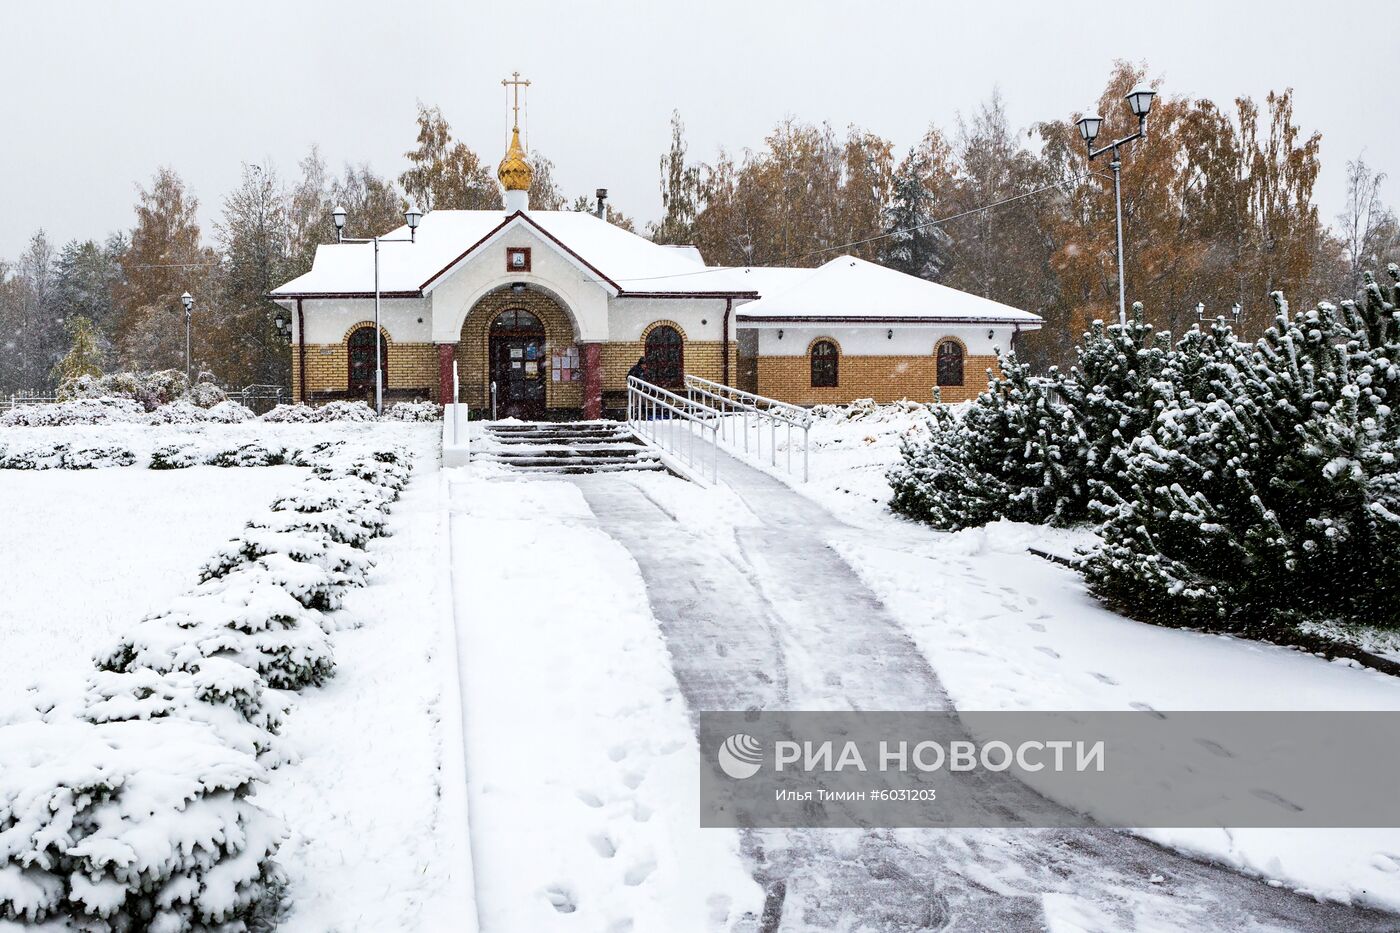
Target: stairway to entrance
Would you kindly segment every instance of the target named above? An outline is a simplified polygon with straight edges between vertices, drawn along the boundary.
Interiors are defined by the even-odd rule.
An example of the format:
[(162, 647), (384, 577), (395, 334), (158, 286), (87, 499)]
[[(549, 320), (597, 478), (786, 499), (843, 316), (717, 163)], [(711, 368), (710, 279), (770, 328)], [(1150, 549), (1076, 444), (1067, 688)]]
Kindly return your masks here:
[(640, 441), (626, 424), (609, 421), (584, 421), (586, 422), (492, 424), (487, 426), (481, 439), (472, 447), (471, 460), (496, 462), (521, 472), (575, 474), (632, 471), (665, 471), (657, 450)]

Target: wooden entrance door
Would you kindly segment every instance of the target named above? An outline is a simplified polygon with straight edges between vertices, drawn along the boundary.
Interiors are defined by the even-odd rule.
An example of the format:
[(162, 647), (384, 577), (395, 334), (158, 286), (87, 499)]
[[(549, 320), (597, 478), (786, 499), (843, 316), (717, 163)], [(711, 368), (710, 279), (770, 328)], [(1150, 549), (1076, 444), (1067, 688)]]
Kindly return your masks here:
[(489, 354), (491, 363), (491, 379), (496, 385), (497, 416), (503, 418), (511, 417), (525, 420), (538, 420), (544, 416), (546, 409), (546, 379), (549, 367), (544, 329), (538, 318), (524, 310), (507, 310), (497, 317), (491, 326)]

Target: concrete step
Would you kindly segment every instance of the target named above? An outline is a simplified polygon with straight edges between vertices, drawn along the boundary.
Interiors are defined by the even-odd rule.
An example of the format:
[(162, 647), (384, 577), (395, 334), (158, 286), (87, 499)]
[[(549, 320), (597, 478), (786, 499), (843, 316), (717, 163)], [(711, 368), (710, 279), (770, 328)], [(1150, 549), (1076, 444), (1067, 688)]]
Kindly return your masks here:
[(659, 464), (660, 460), (656, 457), (628, 457), (583, 459), (565, 456), (560, 457), (542, 456), (504, 458), (489, 454), (484, 454), (476, 458), (481, 461), (498, 463), (512, 467), (565, 466), (575, 467), (585, 470), (595, 467), (609, 466), (614, 467), (625, 467), (631, 465), (641, 466), (654, 463)]
[(473, 452), (472, 460), (498, 463), (510, 469), (523, 472), (566, 473), (641, 471), (666, 470), (658, 455), (625, 425), (609, 421), (561, 423), (532, 423), (486, 426), (486, 446)]
[(542, 457), (566, 458), (583, 462), (595, 460), (626, 459), (646, 455), (648, 449), (631, 447), (606, 450), (580, 450), (569, 448), (551, 448), (480, 450), (480, 459), (494, 459), (504, 462), (514, 460)]
[(610, 464), (598, 465), (552, 465), (521, 467), (514, 468), (517, 472), (528, 473), (576, 474), (627, 472), (650, 472), (663, 471), (667, 469), (658, 461), (638, 461), (627, 465), (614, 465)]

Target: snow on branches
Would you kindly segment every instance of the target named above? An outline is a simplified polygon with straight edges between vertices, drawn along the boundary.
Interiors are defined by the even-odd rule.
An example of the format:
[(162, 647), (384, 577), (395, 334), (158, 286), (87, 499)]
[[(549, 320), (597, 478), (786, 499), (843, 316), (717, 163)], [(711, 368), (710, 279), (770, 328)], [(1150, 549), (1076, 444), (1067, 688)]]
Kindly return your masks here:
[[(30, 709), (0, 713), (0, 919), (36, 922), (67, 919), (73, 927), (95, 931), (154, 930), (163, 933), (226, 933), (268, 926), (280, 908), (283, 877), (273, 858), (286, 832), (280, 822), (251, 802), (251, 794), (266, 770), (296, 760), (279, 738), (290, 706), (288, 691), (321, 684), (334, 673), (328, 613), (338, 608), (345, 588), (364, 584), (372, 567), (365, 545), (384, 530), (385, 513), (408, 481), (408, 451), (361, 437), (358, 442), (328, 441), (291, 454), (255, 455), (246, 444), (232, 458), (245, 463), (296, 461), (314, 473), (205, 562), (198, 585), (167, 608), (135, 626), (99, 658), (83, 690), (64, 694), (49, 687), (32, 692)], [(163, 455), (211, 463), (195, 444)]]
[(1287, 640), (1305, 623), (1324, 621), (1393, 627), (1393, 608), (1400, 589), (1400, 418), (1391, 410), (1400, 391), (1400, 326), (1395, 319), (1400, 273), (1393, 265), (1388, 286), (1369, 277), (1358, 302), (1329, 303), (1295, 316), (1276, 292), (1276, 322), (1255, 345), (1240, 343), (1222, 322), (1208, 332), (1195, 330), (1180, 342), (1157, 389), (1157, 414), (1149, 430), (1126, 446), (1121, 486), (1096, 490), (1104, 544), (1085, 566), (1092, 593), (1133, 616), (1161, 623), (1216, 629)]

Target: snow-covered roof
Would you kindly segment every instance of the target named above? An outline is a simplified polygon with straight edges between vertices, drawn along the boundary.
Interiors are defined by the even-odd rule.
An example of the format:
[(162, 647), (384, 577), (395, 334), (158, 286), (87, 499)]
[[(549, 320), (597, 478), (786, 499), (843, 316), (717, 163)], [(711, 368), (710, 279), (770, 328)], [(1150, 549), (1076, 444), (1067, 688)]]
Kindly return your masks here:
[(1036, 329), (1044, 322), (1040, 316), (985, 298), (925, 280), (845, 254), (827, 262), (784, 288), (762, 292), (760, 299), (743, 304), (737, 310), (739, 320), (760, 321), (884, 322), (991, 323), (1017, 324), (1026, 329)]
[[(898, 321), (1013, 323), (1032, 329), (1041, 325), (1039, 316), (849, 256), (842, 256), (816, 268), (706, 266), (695, 247), (659, 245), (586, 212), (564, 211), (517, 212), (436, 210), (422, 217), (414, 243), (409, 243), (407, 226), (391, 231), (380, 244), (380, 292), (387, 297), (418, 297), (431, 291), (456, 267), (484, 247), (524, 228), (552, 243), (580, 272), (613, 294), (633, 297), (707, 295), (745, 299), (738, 309), (739, 319), (757, 322), (798, 320), (863, 322)], [(271, 291), (272, 298), (365, 296), (373, 292), (373, 245), (368, 243), (319, 245), (311, 271)]]
[[(380, 242), (380, 291), (391, 296), (418, 295), (431, 290), (451, 268), (482, 247), (522, 226), (553, 241), (585, 274), (614, 292), (754, 294), (754, 279), (737, 270), (705, 268), (696, 248), (659, 245), (583, 211), (532, 211), (507, 215), (500, 211), (435, 210), (421, 218), (414, 243), (407, 242), (409, 231), (405, 225), (384, 236), (405, 242)], [(322, 245), (318, 247), (312, 270), (272, 291), (272, 297), (355, 295), (373, 292), (372, 243)]]

